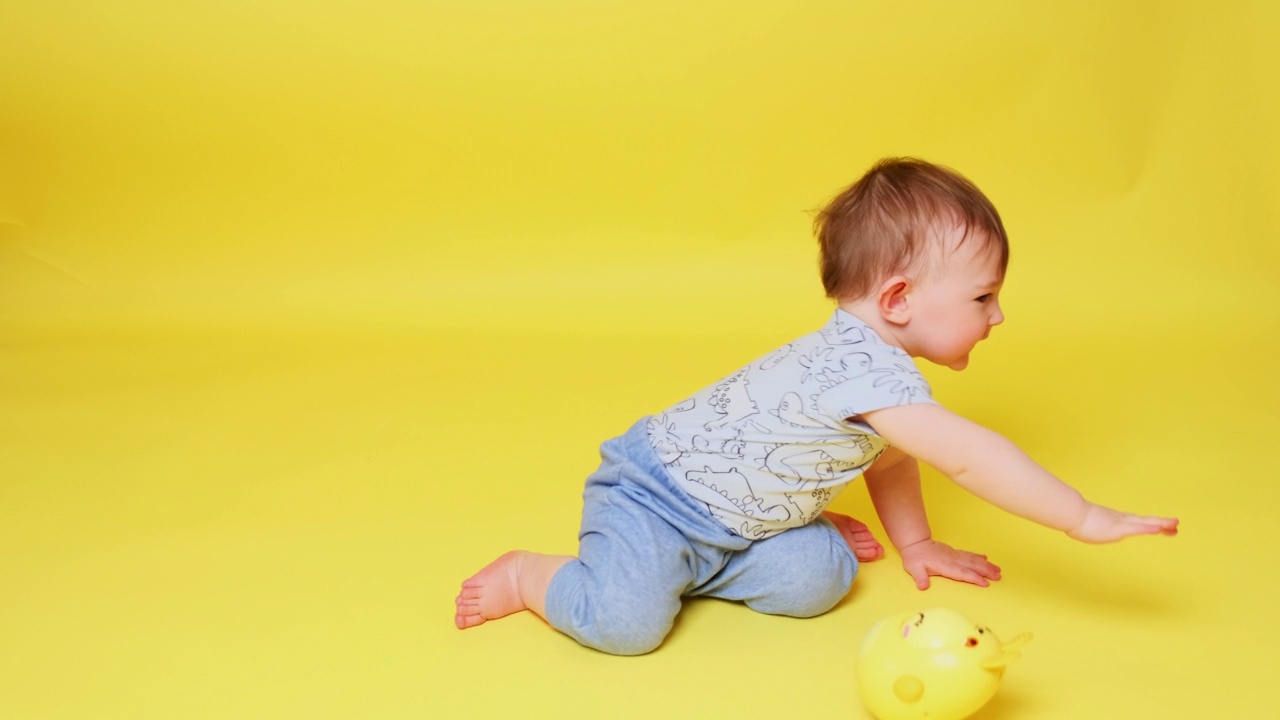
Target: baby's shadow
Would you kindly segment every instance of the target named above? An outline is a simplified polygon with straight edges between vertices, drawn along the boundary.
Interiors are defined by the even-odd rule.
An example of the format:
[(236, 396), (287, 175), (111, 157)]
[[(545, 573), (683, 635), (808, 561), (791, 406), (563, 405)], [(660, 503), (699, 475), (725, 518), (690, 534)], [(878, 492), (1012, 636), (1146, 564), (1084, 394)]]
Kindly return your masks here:
[(1121, 572), (1107, 566), (1081, 562), (1066, 555), (1030, 555), (1015, 553), (1004, 553), (1005, 567), (1017, 567), (1017, 581), (1021, 591), (1040, 596), (1051, 596), (1061, 603), (1121, 617), (1147, 618), (1179, 616), (1193, 610), (1191, 597), (1185, 593), (1171, 592), (1173, 581), (1150, 570), (1140, 569), (1133, 572)]
[(834, 605), (829, 612), (833, 612), (842, 609), (847, 605), (855, 603), (862, 590), (862, 586), (859, 582), (855, 581), (850, 589), (841, 600)]

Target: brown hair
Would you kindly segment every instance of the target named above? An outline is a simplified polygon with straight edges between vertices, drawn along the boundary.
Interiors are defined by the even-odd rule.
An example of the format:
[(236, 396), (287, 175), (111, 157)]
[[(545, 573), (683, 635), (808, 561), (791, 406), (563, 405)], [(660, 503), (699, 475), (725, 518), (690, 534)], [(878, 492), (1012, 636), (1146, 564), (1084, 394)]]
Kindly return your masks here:
[(1000, 252), (1002, 274), (1007, 266), (1009, 253), (1007, 235), (995, 206), (973, 183), (951, 169), (912, 158), (885, 158), (872, 167), (862, 178), (836, 196), (815, 217), (814, 228), (821, 250), (821, 276), (827, 296), (838, 301), (862, 299), (873, 291), (877, 283), (908, 268), (923, 255), (938, 227), (959, 227), (964, 231), (960, 243), (977, 234), (980, 241)]

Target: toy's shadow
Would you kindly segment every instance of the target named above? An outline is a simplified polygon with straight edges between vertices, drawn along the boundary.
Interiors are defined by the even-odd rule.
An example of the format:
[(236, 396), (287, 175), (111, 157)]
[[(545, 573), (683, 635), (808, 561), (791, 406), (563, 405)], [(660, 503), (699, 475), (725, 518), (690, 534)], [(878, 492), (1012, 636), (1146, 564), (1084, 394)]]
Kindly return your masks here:
[(1002, 687), (991, 700), (976, 713), (970, 716), (970, 720), (1011, 720), (1033, 716), (1035, 703), (1027, 697), (1014, 692), (1008, 692)]

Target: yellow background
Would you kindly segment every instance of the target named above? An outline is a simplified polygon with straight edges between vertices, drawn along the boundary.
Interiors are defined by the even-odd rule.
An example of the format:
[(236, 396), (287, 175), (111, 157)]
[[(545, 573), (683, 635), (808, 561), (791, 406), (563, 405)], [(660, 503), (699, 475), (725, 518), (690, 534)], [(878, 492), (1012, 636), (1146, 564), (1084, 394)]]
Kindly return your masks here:
[[(1260, 717), (1274, 711), (1277, 622), (1276, 344), (1280, 342), (1279, 13), (1273, 3), (659, 2), (258, 1), (106, 3), (18, 0), (0, 4), (0, 718), (773, 717), (800, 713), (862, 718), (853, 680), (855, 649), (872, 622), (893, 611), (950, 606), (1006, 634), (1037, 633), (982, 718)], [(992, 555), (1007, 579), (987, 590), (940, 581), (922, 595), (892, 557), (864, 567), (848, 600), (818, 620), (780, 620), (717, 601), (690, 602), (668, 643), (650, 656), (619, 660), (580, 648), (527, 613), (463, 633), (452, 628), (452, 600), (461, 579), (509, 547), (573, 552), (581, 486), (600, 441), (826, 320), (808, 213), (881, 155), (914, 154), (959, 168), (994, 198), (1014, 242), (1003, 325), (963, 374), (925, 368), (944, 404), (1005, 433), (1092, 498), (1124, 509), (1181, 516), (1183, 535), (1092, 548), (991, 509), (930, 474), (925, 483), (936, 537)], [(834, 507), (873, 520), (858, 486)]]

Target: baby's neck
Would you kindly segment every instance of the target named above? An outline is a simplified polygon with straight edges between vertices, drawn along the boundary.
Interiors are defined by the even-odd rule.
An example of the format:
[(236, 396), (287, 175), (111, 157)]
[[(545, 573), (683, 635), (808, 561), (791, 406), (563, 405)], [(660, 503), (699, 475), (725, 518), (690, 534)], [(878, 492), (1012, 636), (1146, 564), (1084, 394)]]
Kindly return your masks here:
[(874, 299), (865, 299), (861, 301), (851, 301), (839, 303), (838, 308), (857, 318), (867, 325), (885, 342), (895, 347), (906, 350), (895, 334), (893, 326), (885, 321), (876, 306)]

